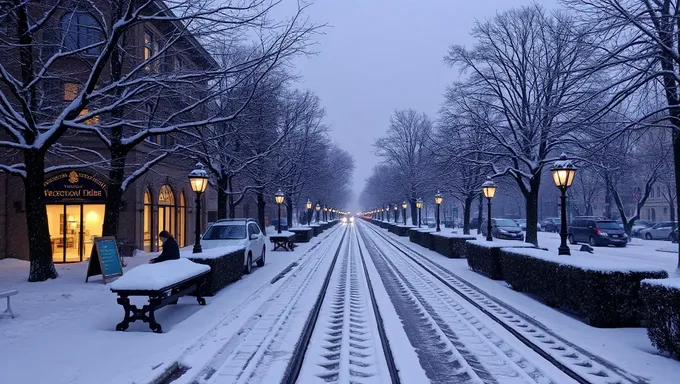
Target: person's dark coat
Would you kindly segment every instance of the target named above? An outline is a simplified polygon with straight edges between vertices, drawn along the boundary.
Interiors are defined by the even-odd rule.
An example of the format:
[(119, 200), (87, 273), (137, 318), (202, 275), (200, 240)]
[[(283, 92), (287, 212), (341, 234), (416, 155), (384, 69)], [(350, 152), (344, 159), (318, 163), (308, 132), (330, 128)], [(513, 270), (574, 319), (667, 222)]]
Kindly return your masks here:
[(156, 263), (171, 260), (175, 260), (180, 258), (179, 245), (173, 237), (169, 237), (163, 244), (163, 248), (162, 253), (157, 257), (150, 260), (154, 263)]

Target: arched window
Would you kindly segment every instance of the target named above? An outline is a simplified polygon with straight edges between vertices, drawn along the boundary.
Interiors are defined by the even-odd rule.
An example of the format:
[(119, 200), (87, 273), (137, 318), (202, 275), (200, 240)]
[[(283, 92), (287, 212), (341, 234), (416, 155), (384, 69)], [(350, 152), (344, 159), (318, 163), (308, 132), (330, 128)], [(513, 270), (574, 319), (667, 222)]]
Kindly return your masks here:
[(177, 240), (180, 247), (186, 246), (186, 201), (184, 192), (182, 191), (180, 194), (178, 210), (177, 219), (177, 236), (176, 240)]
[[(79, 12), (70, 12), (61, 17), (61, 37), (64, 48), (68, 50), (75, 50), (87, 47), (102, 41), (103, 37), (101, 30), (95, 19), (87, 13)], [(94, 55), (101, 53), (100, 45), (86, 50), (82, 53)]]
[(170, 186), (164, 184), (160, 189), (158, 200), (158, 232), (165, 230), (174, 236), (176, 234), (175, 219), (175, 210), (176, 212), (174, 194)]
[(152, 200), (150, 191), (147, 189), (144, 193), (144, 200), (143, 215), (142, 219), (143, 223), (143, 249), (148, 252), (153, 251), (151, 246), (152, 244), (153, 231), (152, 218)]

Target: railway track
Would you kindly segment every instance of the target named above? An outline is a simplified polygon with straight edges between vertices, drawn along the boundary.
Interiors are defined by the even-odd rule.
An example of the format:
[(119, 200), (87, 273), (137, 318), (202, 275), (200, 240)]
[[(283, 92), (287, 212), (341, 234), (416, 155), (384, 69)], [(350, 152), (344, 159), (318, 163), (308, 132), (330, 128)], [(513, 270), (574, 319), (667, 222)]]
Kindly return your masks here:
[(351, 226), (348, 246), (330, 276), (329, 283), (316, 313), (310, 318), (306, 328), (308, 335), (297, 347), (288, 372), (282, 383), (286, 384), (343, 383), (392, 383), (399, 384), (400, 380), (375, 297), (372, 285), (354, 226)]
[[(384, 270), (398, 270), (410, 277), (418, 276), (417, 281), (421, 281), (464, 317), (472, 316), (457, 302), (461, 299), (470, 304), (484, 314), (487, 322), (491, 321), (501, 326), (528, 347), (534, 351), (549, 363), (556, 367), (575, 382), (583, 384), (645, 384), (649, 381), (633, 374), (589, 352), (561, 337), (537, 321), (518, 310), (496, 299), (407, 245), (394, 240), (371, 225), (361, 223), (361, 227), (373, 235), (370, 239), (377, 239), (391, 250), (391, 260), (384, 260)], [(472, 320), (477, 325), (485, 322)], [(485, 331), (479, 331), (488, 336)], [(502, 351), (506, 348), (499, 346)], [(460, 311), (466, 311), (467, 315)]]

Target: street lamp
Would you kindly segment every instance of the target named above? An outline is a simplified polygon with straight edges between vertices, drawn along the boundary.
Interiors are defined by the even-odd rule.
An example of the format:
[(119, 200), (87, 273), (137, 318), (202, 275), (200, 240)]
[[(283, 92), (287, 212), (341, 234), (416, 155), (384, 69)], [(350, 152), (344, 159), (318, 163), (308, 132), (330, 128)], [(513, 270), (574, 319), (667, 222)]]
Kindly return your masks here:
[(308, 227), (311, 223), (312, 209), (312, 207), (313, 205), (310, 199), (309, 201), (309, 198), (306, 204), (307, 214), (307, 223)]
[(328, 207), (325, 206), (323, 212), (324, 212), (323, 215), (323, 221), (326, 222), (327, 222), (327, 219)]
[(397, 225), (398, 223), (398, 203), (395, 203), (394, 206), (394, 224)]
[(406, 224), (406, 209), (408, 205), (406, 201), (404, 201), (402, 202), (403, 216), (403, 220), (405, 226)]
[(576, 168), (571, 161), (567, 157), (565, 153), (562, 153), (559, 160), (555, 162), (551, 170), (554, 182), (561, 192), (561, 232), (560, 230), (561, 243), (558, 249), (558, 255), (570, 255), (570, 250), (567, 244), (567, 238), (566, 207), (566, 190), (572, 185), (575, 176)]
[(281, 234), (281, 205), (283, 204), (285, 197), (284, 193), (279, 189), (275, 195), (275, 201), (278, 206), (278, 234)]
[(321, 207), (319, 203), (317, 203), (315, 208), (316, 210), (316, 222), (319, 223), (319, 215)]
[(493, 182), (490, 177), (487, 177), (487, 181), (482, 184), (482, 191), (484, 195), (488, 201), (487, 224), (487, 232), (486, 241), (493, 241), (492, 233), (491, 214), (491, 201), (495, 194), (496, 186)]
[(421, 220), (422, 216), (421, 212), (423, 204), (423, 202), (422, 198), (418, 198), (416, 201), (416, 206), (418, 210), (418, 226), (420, 229), (421, 225)]
[(440, 230), (440, 206), (443, 200), (443, 195), (439, 192), (438, 191), (434, 198), (435, 203), (437, 207), (436, 216), (436, 231), (439, 232)]
[(200, 198), (202, 193), (207, 189), (209, 176), (203, 168), (203, 164), (199, 162), (196, 165), (196, 169), (192, 170), (188, 176), (192, 190), (196, 193), (196, 211), (195, 234), (195, 243), (193, 249), (193, 253), (202, 253), (202, 248), (200, 243), (201, 235), (201, 231), (200, 227), (201, 221), (201, 202)]

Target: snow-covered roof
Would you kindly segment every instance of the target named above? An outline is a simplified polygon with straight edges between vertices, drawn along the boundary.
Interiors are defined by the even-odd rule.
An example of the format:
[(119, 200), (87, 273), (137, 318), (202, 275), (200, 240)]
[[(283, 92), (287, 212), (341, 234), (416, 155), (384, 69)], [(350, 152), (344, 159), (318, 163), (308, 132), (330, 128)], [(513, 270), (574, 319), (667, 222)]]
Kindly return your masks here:
[(632, 261), (628, 262), (619, 258), (615, 258), (602, 255), (596, 255), (585, 252), (574, 251), (571, 255), (558, 255), (556, 251), (548, 251), (536, 248), (503, 248), (502, 251), (516, 254), (529, 256), (543, 260), (565, 265), (576, 267), (582, 269), (603, 272), (660, 272), (664, 270), (658, 269), (647, 266), (640, 266), (639, 263)]
[(658, 279), (645, 279), (640, 282), (642, 283), (652, 285), (661, 286), (666, 288), (675, 289), (680, 291), (680, 277), (672, 277), (674, 278)]
[(152, 264), (142, 264), (130, 270), (113, 282), (108, 285), (112, 290), (158, 290), (170, 285), (190, 278), (198, 274), (205, 272), (210, 271), (210, 267), (206, 265), (193, 262), (185, 258), (181, 258), (177, 260), (173, 260)]

